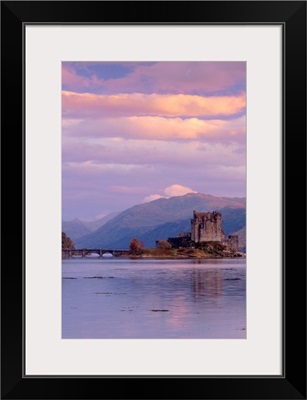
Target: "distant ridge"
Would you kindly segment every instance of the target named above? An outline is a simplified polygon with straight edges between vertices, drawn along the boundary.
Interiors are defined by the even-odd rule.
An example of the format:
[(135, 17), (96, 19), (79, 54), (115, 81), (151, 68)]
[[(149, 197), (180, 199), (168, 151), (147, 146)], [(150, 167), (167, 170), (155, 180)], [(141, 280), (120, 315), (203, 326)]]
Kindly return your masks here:
[(88, 222), (87, 221), (83, 221), (77, 218), (73, 220), (69, 221), (62, 221), (62, 231), (66, 233), (73, 241), (75, 241), (83, 236), (95, 231), (117, 215), (120, 213), (118, 212), (113, 212), (99, 219)]

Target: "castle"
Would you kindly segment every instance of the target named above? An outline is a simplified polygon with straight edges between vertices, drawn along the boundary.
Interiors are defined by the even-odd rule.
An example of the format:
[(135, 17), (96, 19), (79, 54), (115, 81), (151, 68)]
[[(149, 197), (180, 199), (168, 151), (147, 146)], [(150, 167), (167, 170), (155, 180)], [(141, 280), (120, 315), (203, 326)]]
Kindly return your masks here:
[(222, 217), (221, 213), (217, 211), (201, 213), (194, 210), (193, 213), (193, 219), (191, 219), (191, 240), (196, 243), (200, 242), (213, 241), (217, 241), (227, 246), (234, 251), (238, 251), (238, 235), (229, 235), (226, 239), (224, 232), (222, 228)]
[[(239, 244), (238, 235), (230, 235), (226, 238), (222, 226), (222, 217), (221, 213), (217, 211), (209, 212), (196, 212), (194, 209), (193, 214), (193, 219), (191, 219), (191, 233), (186, 233), (180, 234), (175, 238), (168, 238), (168, 242), (174, 247), (189, 247), (193, 242), (196, 243), (204, 242), (215, 241), (219, 242), (225, 245), (231, 250), (238, 251)], [(155, 241), (157, 246), (159, 241)]]
[(238, 235), (229, 235), (226, 239), (224, 232), (222, 228), (222, 217), (221, 213), (217, 211), (201, 213), (194, 210), (193, 213), (193, 219), (191, 219), (191, 240), (196, 243), (201, 242), (212, 241), (216, 241), (220, 242), (228, 247), (234, 251), (238, 251)]
[(193, 213), (193, 219), (191, 219), (191, 240), (195, 242), (195, 243), (209, 241), (214, 241), (223, 242), (225, 236), (222, 227), (222, 214), (216, 211), (201, 213), (194, 210)]

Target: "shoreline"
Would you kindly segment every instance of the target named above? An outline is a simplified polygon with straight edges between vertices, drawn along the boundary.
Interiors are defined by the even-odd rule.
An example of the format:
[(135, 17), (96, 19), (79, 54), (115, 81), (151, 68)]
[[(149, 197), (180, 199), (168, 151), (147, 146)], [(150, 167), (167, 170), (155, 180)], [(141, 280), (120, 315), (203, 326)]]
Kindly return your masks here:
[(234, 258), (245, 258), (246, 254), (242, 252), (219, 247), (219, 246), (214, 244), (209, 247), (205, 249), (201, 248), (197, 248), (161, 249), (157, 248), (149, 249), (141, 249), (138, 253), (134, 254), (130, 254), (122, 255), (124, 257), (145, 259), (149, 258), (156, 259), (211, 259)]
[(164, 259), (162, 260), (170, 259), (181, 260), (179, 259), (185, 260), (190, 259), (188, 260), (197, 259), (204, 259), (208, 260), (213, 259), (211, 260), (222, 259), (246, 259), (246, 254), (242, 255), (230, 256), (211, 256), (213, 255), (207, 256), (141, 256), (143, 255), (137, 256), (131, 256), (133, 255), (127, 256), (118, 256), (113, 258), (136, 259), (134, 260), (141, 259), (139, 260), (146, 259)]
[(74, 258), (75, 259), (81, 259), (85, 258), (90, 259), (100, 259), (102, 258), (107, 259), (116, 258), (120, 259), (143, 260), (149, 259), (166, 260), (199, 260), (203, 259), (208, 260), (213, 259), (211, 260), (224, 259), (246, 259), (246, 253), (240, 252), (229, 254), (215, 254), (202, 253), (198, 252), (197, 254), (146, 254), (127, 254), (108, 257), (100, 256), (94, 256), (88, 255), (83, 257), (77, 255), (70, 257), (63, 257), (62, 255), (62, 260), (66, 260)]

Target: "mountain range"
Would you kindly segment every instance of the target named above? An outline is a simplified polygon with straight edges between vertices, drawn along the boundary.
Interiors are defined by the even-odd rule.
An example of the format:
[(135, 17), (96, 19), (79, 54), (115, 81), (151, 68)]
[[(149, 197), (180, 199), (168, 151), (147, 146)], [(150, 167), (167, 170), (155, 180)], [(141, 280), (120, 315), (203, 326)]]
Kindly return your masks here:
[(120, 213), (118, 212), (113, 212), (99, 219), (91, 221), (84, 221), (77, 218), (73, 220), (69, 221), (62, 221), (62, 231), (75, 242), (78, 239), (88, 234), (97, 230), (107, 222)]
[(190, 232), (190, 221), (193, 216), (193, 210), (200, 212), (206, 212), (216, 210), (222, 213), (222, 225), (225, 235), (234, 234), (239, 234), (239, 246), (243, 251), (245, 247), (246, 203), (246, 198), (238, 198), (218, 197), (206, 194), (194, 193), (189, 193), (183, 196), (179, 196), (168, 198), (162, 198), (146, 203), (136, 205), (116, 215), (109, 215), (98, 221), (94, 221), (96, 225), (78, 220), (63, 223), (63, 230), (74, 242), (77, 248), (101, 248), (128, 249), (131, 240), (134, 236), (140, 241), (144, 241), (145, 247), (155, 247), (155, 241), (158, 240), (176, 236), (181, 232)]

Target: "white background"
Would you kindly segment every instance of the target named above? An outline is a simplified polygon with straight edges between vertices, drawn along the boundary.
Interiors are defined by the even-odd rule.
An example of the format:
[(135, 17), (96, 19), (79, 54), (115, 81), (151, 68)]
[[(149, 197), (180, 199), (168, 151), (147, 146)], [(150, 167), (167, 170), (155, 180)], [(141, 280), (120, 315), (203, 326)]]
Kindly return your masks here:
[[(26, 33), (26, 279), (26, 370), (25, 375), (122, 375), (280, 375), (282, 355), (281, 326), (282, 283), (281, 246), (281, 197), (282, 90), (281, 83), (282, 31), (280, 26), (180, 26), (26, 26)], [(118, 339), (78, 340), (61, 339), (61, 61), (247, 61), (247, 339), (165, 340), (122, 340)]]

